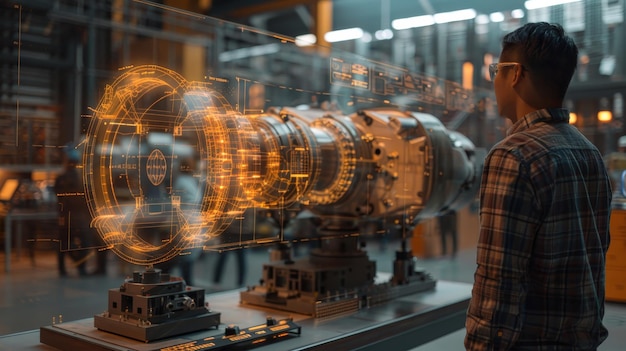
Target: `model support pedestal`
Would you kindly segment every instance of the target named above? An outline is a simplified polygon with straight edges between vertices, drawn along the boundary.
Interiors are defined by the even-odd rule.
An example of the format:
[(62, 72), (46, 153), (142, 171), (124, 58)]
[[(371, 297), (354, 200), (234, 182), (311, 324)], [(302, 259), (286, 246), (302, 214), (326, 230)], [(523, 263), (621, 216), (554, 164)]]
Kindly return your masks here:
[(120, 288), (109, 290), (108, 311), (94, 316), (94, 326), (101, 330), (146, 342), (201, 330), (216, 328), (220, 323), (220, 313), (210, 311), (205, 301), (205, 293), (204, 289), (187, 286), (182, 279), (174, 278), (155, 269), (149, 268), (144, 272), (135, 272), (132, 278), (125, 281)]
[(271, 254), (271, 257), (280, 257), (280, 261), (269, 262), (263, 266), (263, 277), (259, 286), (252, 286), (239, 294), (242, 304), (258, 305), (308, 315), (319, 318), (355, 312), (364, 307), (368, 307), (389, 301), (399, 297), (435, 288), (436, 282), (426, 271), (416, 269), (415, 260), (411, 252), (403, 246), (402, 250), (396, 252), (393, 277), (388, 282), (375, 282), (376, 266), (375, 261), (370, 261), (365, 251), (360, 250), (356, 244), (356, 238), (346, 238), (341, 241), (340, 249), (330, 250), (322, 248), (313, 251), (310, 257), (294, 261), (283, 251), (279, 254)]

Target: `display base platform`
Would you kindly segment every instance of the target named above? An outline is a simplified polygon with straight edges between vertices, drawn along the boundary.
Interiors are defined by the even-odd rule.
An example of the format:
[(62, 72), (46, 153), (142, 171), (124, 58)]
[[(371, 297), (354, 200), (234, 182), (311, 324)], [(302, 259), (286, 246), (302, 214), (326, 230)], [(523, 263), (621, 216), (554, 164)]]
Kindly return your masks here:
[[(192, 351), (203, 350), (210, 351), (242, 349), (263, 344), (270, 344), (286, 338), (300, 336), (301, 328), (290, 319), (278, 321), (269, 317), (266, 323), (248, 328), (241, 328), (234, 326), (228, 326), (222, 334), (210, 335), (206, 332), (197, 332), (185, 334), (185, 338), (173, 338), (143, 343), (134, 339), (94, 329), (92, 318), (55, 326), (48, 326), (40, 328), (40, 341), (44, 344), (62, 350), (86, 349), (90, 350), (149, 351)], [(190, 339), (193, 335), (197, 336), (195, 340)]]
[[(207, 295), (213, 311), (221, 313), (222, 323), (217, 330), (207, 330), (147, 343), (104, 332), (94, 328), (92, 318), (42, 327), (42, 329), (0, 337), (0, 344), (8, 349), (33, 350), (128, 350), (145, 351), (179, 346), (175, 350), (185, 350), (184, 346), (204, 338), (218, 338), (225, 334), (226, 329), (236, 326), (242, 329), (265, 323), (269, 315), (276, 320), (290, 319), (302, 329), (290, 336), (280, 338), (274, 342), (262, 342), (245, 348), (252, 350), (344, 350), (352, 349), (367, 350), (379, 350), (383, 347), (395, 350), (404, 350), (416, 347), (464, 327), (465, 315), (471, 294), (471, 284), (438, 281), (435, 289), (401, 297), (383, 304), (349, 314), (326, 319), (294, 314), (266, 308), (239, 304), (239, 290)], [(59, 348), (42, 343), (51, 337), (56, 338)]]

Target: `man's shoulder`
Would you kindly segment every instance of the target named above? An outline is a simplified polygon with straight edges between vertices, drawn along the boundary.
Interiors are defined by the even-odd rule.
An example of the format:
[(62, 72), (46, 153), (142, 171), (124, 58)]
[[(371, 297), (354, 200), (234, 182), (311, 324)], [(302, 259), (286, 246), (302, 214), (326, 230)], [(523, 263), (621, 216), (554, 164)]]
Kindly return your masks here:
[(499, 143), (495, 145), (492, 151), (514, 155), (518, 158), (528, 161), (541, 159), (552, 155), (561, 154), (565, 156), (572, 155), (572, 150), (584, 150), (585, 155), (593, 155), (602, 161), (602, 156), (594, 145), (581, 135), (562, 133), (551, 131), (530, 129), (509, 135)]
[(528, 150), (532, 152), (536, 152), (536, 150), (548, 147), (543, 139), (542, 141), (540, 136), (534, 133), (526, 131), (522, 131), (510, 135), (505, 138), (495, 145), (492, 150), (496, 150), (507, 151), (505, 152)]

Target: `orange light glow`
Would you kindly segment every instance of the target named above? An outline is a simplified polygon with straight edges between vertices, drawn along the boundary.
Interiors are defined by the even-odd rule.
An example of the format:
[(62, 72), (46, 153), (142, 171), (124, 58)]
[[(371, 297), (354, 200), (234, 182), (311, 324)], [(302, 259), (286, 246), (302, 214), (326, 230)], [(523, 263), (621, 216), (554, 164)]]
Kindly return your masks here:
[(577, 121), (577, 117), (576, 113), (572, 112), (570, 112), (569, 115), (569, 124), (575, 124)]
[(468, 90), (472, 90), (473, 88), (473, 83), (474, 67), (472, 63), (470, 62), (464, 62), (462, 68), (462, 85), (464, 89)]
[(612, 112), (607, 110), (603, 110), (598, 112), (597, 117), (598, 121), (603, 122), (610, 122), (612, 119)]

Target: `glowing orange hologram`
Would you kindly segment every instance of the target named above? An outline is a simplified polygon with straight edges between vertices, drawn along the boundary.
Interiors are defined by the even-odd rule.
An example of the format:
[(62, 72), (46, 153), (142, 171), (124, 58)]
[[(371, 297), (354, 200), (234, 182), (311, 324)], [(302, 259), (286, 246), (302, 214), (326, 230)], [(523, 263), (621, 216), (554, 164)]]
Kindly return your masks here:
[[(194, 248), (204, 247), (222, 234), (228, 226), (249, 208), (282, 209), (298, 202), (325, 220), (324, 227), (352, 226), (359, 220), (386, 217), (408, 226), (420, 219), (434, 216), (443, 209), (457, 209), (473, 200), (481, 168), (472, 143), (461, 134), (447, 130), (437, 118), (428, 114), (404, 111), (394, 108), (367, 109), (346, 116), (338, 112), (318, 109), (270, 108), (266, 113), (244, 115), (234, 110), (225, 97), (206, 84), (187, 81), (176, 72), (159, 66), (148, 65), (130, 68), (109, 86), (95, 112), (87, 132), (83, 156), (85, 191), (93, 225), (110, 248), (120, 257), (132, 263), (146, 265), (163, 262)], [(256, 243), (266, 240), (241, 235), (231, 244)]]

